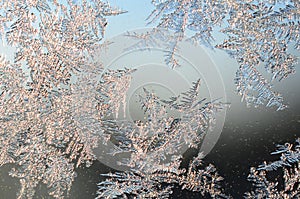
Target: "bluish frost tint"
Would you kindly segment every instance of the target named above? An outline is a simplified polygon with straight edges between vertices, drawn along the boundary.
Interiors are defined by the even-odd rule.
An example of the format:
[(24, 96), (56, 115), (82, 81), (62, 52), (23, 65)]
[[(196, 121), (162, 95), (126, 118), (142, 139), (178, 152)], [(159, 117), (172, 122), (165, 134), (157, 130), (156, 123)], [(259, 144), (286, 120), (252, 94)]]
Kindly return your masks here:
[[(239, 66), (235, 79), (235, 83), (237, 87), (237, 92), (242, 98), (248, 106), (254, 105), (256, 107), (263, 105), (269, 107), (276, 107), (277, 110), (282, 110), (287, 107), (283, 101), (283, 97), (277, 92), (273, 90), (272, 82), (283, 80), (295, 72), (295, 66), (298, 60), (296, 56), (288, 51), (288, 46), (292, 44), (295, 50), (299, 50), (299, 2), (295, 0), (285, 1), (258, 1), (254, 0), (246, 1), (205, 1), (207, 0), (199, 1), (195, 0), (185, 1), (178, 1), (165, 0), (161, 1), (151, 1), (155, 7), (148, 18), (150, 24), (154, 22), (156, 26), (148, 35), (130, 35), (142, 39), (151, 41), (162, 39), (162, 28), (172, 31), (173, 35), (163, 39), (167, 44), (166, 63), (172, 68), (180, 66), (177, 58), (176, 53), (180, 54), (179, 43), (183, 40), (184, 36), (189, 36), (189, 40), (197, 44), (204, 45), (212, 49), (216, 48), (225, 50), (229, 56), (235, 59)], [(264, 78), (259, 71), (260, 65), (264, 65), (267, 72), (273, 74), (270, 79)], [(218, 38), (214, 38), (214, 31), (220, 31), (225, 37), (224, 42), (219, 42)]]

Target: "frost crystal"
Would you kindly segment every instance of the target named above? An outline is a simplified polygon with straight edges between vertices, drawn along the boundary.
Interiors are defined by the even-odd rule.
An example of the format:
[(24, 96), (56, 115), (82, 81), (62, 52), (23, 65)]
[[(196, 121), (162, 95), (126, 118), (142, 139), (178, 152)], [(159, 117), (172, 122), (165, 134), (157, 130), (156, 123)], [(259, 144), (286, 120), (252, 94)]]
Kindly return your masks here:
[[(166, 63), (173, 68), (181, 65), (180, 64), (175, 54), (180, 54), (179, 43), (186, 37), (195, 43), (203, 44), (213, 49), (217, 48), (225, 50), (231, 57), (235, 58), (239, 65), (235, 80), (238, 93), (247, 104), (256, 106), (263, 105), (277, 107), (277, 111), (285, 108), (281, 95), (271, 90), (272, 88), (271, 81), (276, 79), (280, 81), (296, 71), (294, 67), (298, 60), (288, 49), (290, 45), (294, 45), (295, 50), (299, 50), (299, 27), (300, 5), (298, 0), (278, 1), (271, 0), (267, 1), (250, 0), (246, 1), (236, 0), (225, 1), (221, 0), (205, 1), (207, 0), (151, 0), (155, 8), (149, 17), (150, 23), (158, 22), (157, 27), (148, 33), (143, 35), (133, 34), (129, 36), (145, 40), (147, 41), (138, 45), (144, 44), (148, 47), (156, 43), (155, 40), (160, 40), (165, 42), (166, 56)], [(257, 68), (264, 64), (266, 71), (272, 74), (270, 81), (263, 77)], [(214, 33), (219, 30), (227, 38), (220, 44), (218, 40), (215, 43)], [(173, 32), (168, 36), (162, 28)]]
[[(300, 196), (300, 163), (300, 139), (298, 138), (297, 142), (294, 146), (291, 144), (287, 143), (284, 145), (278, 145), (277, 151), (270, 154), (281, 154), (280, 160), (269, 163), (269, 164), (265, 162), (257, 168), (251, 168), (250, 174), (247, 179), (252, 182), (255, 187), (254, 191), (246, 193), (246, 198), (256, 198), (254, 199), (263, 198), (278, 198), (282, 199), (299, 198)], [(283, 189), (279, 188), (278, 182), (272, 182), (267, 179), (267, 173), (278, 169), (283, 169), (283, 178), (284, 184)]]
[(100, 80), (97, 85), (96, 90), (99, 96), (99, 100), (98, 104), (103, 107), (102, 104), (105, 103), (110, 108), (103, 110), (99, 110), (98, 108), (99, 114), (103, 117), (99, 117), (102, 119), (100, 120), (104, 120), (103, 116), (110, 116), (115, 113), (115, 117), (118, 118), (118, 111), (120, 110), (120, 106), (123, 105), (123, 112), (125, 116), (126, 100), (126, 93), (129, 87), (131, 80), (131, 76), (130, 74), (136, 70), (132, 69), (125, 69), (123, 70), (117, 70), (119, 71), (110, 70), (106, 71), (102, 76)]
[[(167, 198), (172, 192), (171, 190), (174, 184), (182, 185), (182, 189), (187, 189), (193, 191), (198, 191), (203, 195), (208, 194), (213, 197), (217, 198), (226, 197), (222, 192), (218, 184), (222, 179), (216, 172), (214, 166), (210, 165), (201, 170), (196, 169), (201, 164), (203, 155), (201, 154), (192, 161), (188, 170), (180, 168), (181, 160), (180, 151), (185, 145), (196, 148), (204, 135), (208, 127), (212, 124), (215, 112), (225, 107), (224, 104), (216, 102), (208, 102), (202, 106), (203, 100), (199, 100), (198, 97), (200, 83), (199, 79), (189, 91), (177, 97), (173, 97), (168, 101), (162, 100), (153, 93), (144, 90), (146, 96), (139, 96), (141, 105), (146, 115), (146, 122), (139, 121), (132, 123), (127, 122), (118, 130), (110, 131), (111, 138), (115, 138), (117, 145), (111, 154), (124, 153), (130, 153), (130, 157), (125, 159), (120, 163), (130, 169), (124, 173), (106, 174), (107, 180), (99, 183), (98, 198), (106, 198), (127, 197), (129, 194), (139, 198)], [(182, 114), (180, 118), (174, 118), (169, 115), (167, 110), (174, 109)]]
[(271, 81), (275, 79), (281, 80), (285, 78), (290, 74), (295, 73), (294, 66), (297, 62), (297, 58), (288, 51), (288, 43), (295, 42), (295, 49), (299, 50), (299, 22), (300, 12), (299, 14), (300, 5), (298, 1), (284, 1), (285, 4), (282, 4), (273, 2), (267, 3), (252, 1), (242, 2), (244, 1), (236, 1), (232, 6), (232, 10), (229, 14), (228, 26), (221, 31), (229, 37), (220, 45), (216, 47), (226, 50), (231, 56), (235, 58), (240, 66), (236, 74), (235, 82), (239, 93), (248, 105), (254, 104), (256, 106), (263, 104), (267, 106), (276, 106), (278, 111), (285, 108), (281, 95), (271, 90), (271, 86), (270, 82), (263, 78), (259, 71), (255, 68), (263, 64), (267, 72), (272, 74)]
[(226, 15), (226, 2), (218, 0), (211, 1), (207, 0), (187, 0), (183, 1), (179, 0), (171, 1), (173, 0), (152, 0), (152, 2), (155, 7), (155, 9), (148, 18), (150, 21), (150, 23), (154, 22), (159, 19), (160, 20), (158, 26), (160, 28), (164, 28), (175, 31), (178, 41), (182, 40), (187, 31), (190, 31), (194, 33), (191, 39), (197, 42), (212, 46), (213, 37), (212, 35), (213, 27), (217, 25), (221, 25)]
[(74, 121), (73, 113), (76, 108), (76, 90), (76, 76), (80, 82), (87, 76), (92, 74), (91, 69), (98, 75), (100, 70), (95, 70), (95, 64), (91, 55), (93, 51), (99, 48), (107, 22), (105, 16), (121, 14), (122, 11), (114, 10), (106, 3), (99, 1), (65, 1), (61, 4), (57, 1), (30, 0), (0, 1), (0, 32), (2, 36), (2, 42), (16, 48), (16, 52), (12, 61), (7, 61), (1, 56), (0, 69), (0, 119), (1, 123), (0, 132), (0, 166), (13, 162), (16, 166), (9, 174), (20, 179), (21, 189), (17, 198), (33, 198), (35, 187), (40, 183), (45, 183), (49, 189), (49, 194), (57, 198), (63, 198), (70, 189), (75, 176), (74, 168), (83, 164), (90, 165), (95, 158), (92, 149), (96, 147), (98, 142), (98, 136), (88, 132)]

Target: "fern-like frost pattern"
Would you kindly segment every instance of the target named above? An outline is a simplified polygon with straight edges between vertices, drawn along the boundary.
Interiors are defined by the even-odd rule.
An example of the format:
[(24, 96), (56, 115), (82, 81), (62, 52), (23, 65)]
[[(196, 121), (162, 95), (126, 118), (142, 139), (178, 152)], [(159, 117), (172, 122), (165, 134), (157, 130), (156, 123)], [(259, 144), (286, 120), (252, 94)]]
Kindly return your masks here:
[[(186, 38), (194, 43), (198, 43), (206, 46), (212, 49), (221, 49), (226, 51), (229, 55), (237, 61), (239, 68), (236, 74), (235, 83), (237, 87), (237, 91), (248, 106), (252, 105), (256, 107), (260, 106), (275, 107), (279, 110), (284, 110), (287, 106), (283, 101), (283, 97), (277, 92), (273, 91), (272, 84), (273, 81), (280, 81), (295, 73), (295, 66), (298, 62), (298, 59), (289, 48), (293, 46), (295, 51), (299, 51), (299, 13), (300, 5), (297, 0), (279, 1), (263, 1), (251, 0), (247, 1), (235, 0), (226, 1), (218, 0), (209, 1), (203, 0), (193, 0), (179, 1), (165, 0), (159, 1), (153, 0), (152, 3), (155, 7), (148, 19), (150, 23), (156, 24), (155, 28), (146, 34), (129, 34), (128, 36), (143, 40), (143, 42), (137, 42), (136, 47), (143, 45), (147, 48), (150, 48), (161, 41), (166, 44), (162, 47), (166, 50), (166, 62), (172, 69), (181, 65), (178, 59), (180, 42)], [(270, 78), (263, 77), (260, 71), (263, 65), (267, 72), (271, 74)], [(217, 32), (222, 34), (226, 39), (221, 43), (215, 35)]]
[[(200, 85), (200, 80), (198, 80), (189, 91), (183, 93), (179, 96), (173, 97), (169, 100), (162, 100), (153, 93), (145, 89), (144, 90), (145, 95), (139, 95), (140, 104), (146, 115), (146, 121), (138, 121), (134, 123), (125, 123), (126, 127), (116, 131), (110, 132), (111, 137), (116, 137), (118, 145), (113, 154), (131, 152), (130, 157), (122, 161), (121, 164), (129, 168), (127, 171), (102, 175), (109, 179), (99, 183), (98, 198), (114, 198), (121, 197), (125, 198), (130, 195), (139, 198), (168, 198), (172, 192), (172, 187), (176, 184), (182, 185), (182, 189), (199, 192), (204, 196), (207, 194), (214, 198), (227, 198), (218, 183), (223, 179), (218, 174), (214, 166), (210, 165), (202, 169), (198, 169), (202, 162), (203, 155), (200, 152), (192, 161), (188, 169), (180, 168), (182, 159), (180, 154), (180, 150), (185, 144), (189, 148), (197, 148), (210, 125), (212, 125), (216, 112), (222, 110), (227, 105), (216, 101), (204, 103), (205, 99), (199, 101), (198, 96)], [(175, 118), (169, 115), (167, 111), (173, 109), (181, 113), (181, 118)]]
[[(253, 199), (264, 198), (269, 198), (288, 199), (295, 198), (295, 199), (300, 197), (300, 163), (300, 138), (298, 138), (295, 144), (286, 143), (286, 144), (277, 146), (277, 151), (270, 154), (276, 155), (280, 155), (280, 160), (275, 161), (270, 163), (265, 162), (257, 168), (252, 167), (249, 174), (248, 179), (253, 185), (255, 189), (253, 191), (245, 193), (245, 198)], [(268, 173), (275, 170), (283, 170), (283, 185), (280, 189), (278, 181), (271, 181), (268, 177)]]
[[(107, 23), (106, 16), (117, 15), (124, 12), (111, 8), (108, 4), (101, 1), (64, 1), (24, 0), (20, 1), (0, 1), (0, 32), (3, 44), (16, 48), (15, 54), (12, 60), (6, 60), (2, 55), (0, 65), (0, 119), (1, 123), (0, 132), (0, 166), (10, 163), (15, 165), (9, 175), (20, 179), (21, 188), (18, 194), (18, 198), (34, 198), (35, 189), (39, 183), (45, 183), (49, 189), (49, 194), (56, 198), (63, 198), (69, 191), (76, 175), (74, 169), (82, 165), (89, 166), (95, 158), (92, 149), (96, 147), (99, 139), (97, 134), (86, 132), (84, 128), (77, 124), (73, 117), (76, 106), (76, 81), (73, 77), (78, 77), (78, 81), (82, 81), (84, 76), (91, 75), (96, 63), (93, 61), (92, 52), (99, 48)], [(99, 74), (99, 67), (94, 73)], [(99, 106), (105, 106), (104, 102)]]

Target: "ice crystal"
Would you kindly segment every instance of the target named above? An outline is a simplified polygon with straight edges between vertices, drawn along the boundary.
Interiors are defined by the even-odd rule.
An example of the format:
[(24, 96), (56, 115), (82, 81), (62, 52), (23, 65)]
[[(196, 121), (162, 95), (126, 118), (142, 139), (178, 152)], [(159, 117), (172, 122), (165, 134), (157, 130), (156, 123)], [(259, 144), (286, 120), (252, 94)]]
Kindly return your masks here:
[[(139, 34), (134, 32), (132, 33), (126, 33), (126, 36), (133, 38), (137, 40), (137, 42), (127, 49), (125, 50), (151, 50), (151, 48), (154, 48), (161, 47), (167, 51), (165, 55), (165, 61), (167, 65), (173, 68), (180, 66), (179, 60), (178, 60), (177, 56), (179, 49), (179, 43), (182, 39), (175, 34), (175, 35), (170, 34), (170, 33), (167, 29), (155, 28), (143, 34)], [(160, 45), (163, 44), (163, 46)], [(167, 42), (164, 41), (169, 41)]]
[(92, 149), (96, 147), (98, 142), (98, 135), (87, 132), (74, 118), (76, 108), (76, 91), (80, 90), (76, 86), (76, 76), (78, 81), (82, 81), (93, 72), (98, 75), (100, 69), (94, 70), (96, 66), (91, 55), (93, 51), (99, 48), (107, 22), (106, 16), (119, 14), (123, 12), (112, 8), (108, 4), (101, 1), (66, 1), (60, 2), (56, 1), (30, 0), (0, 1), (0, 32), (2, 36), (2, 42), (16, 48), (16, 52), (12, 62), (1, 57), (0, 70), (0, 119), (1, 123), (0, 132), (0, 166), (13, 162), (15, 166), (9, 174), (20, 179), (21, 189), (17, 198), (33, 198), (35, 187), (40, 183), (45, 183), (49, 189), (49, 194), (57, 198), (62, 198), (69, 191), (75, 176), (74, 168), (84, 164), (88, 167), (95, 158)]
[[(145, 96), (140, 95), (139, 100), (146, 115), (146, 121), (144, 122), (138, 121), (134, 123), (126, 122), (119, 128), (115, 128), (113, 132), (107, 131), (117, 139), (118, 138), (117, 142), (120, 146), (117, 153), (131, 151), (138, 152), (139, 153), (132, 153), (131, 163), (127, 164), (137, 166), (146, 170), (145, 166), (151, 166), (151, 171), (158, 164), (166, 158), (166, 155), (172, 155), (181, 150), (183, 144), (187, 144), (190, 147), (197, 147), (200, 141), (205, 134), (208, 128), (212, 126), (214, 121), (214, 117), (217, 112), (224, 108), (225, 104), (218, 102), (207, 102), (204, 104), (205, 99), (199, 100), (198, 95), (200, 87), (200, 80), (198, 80), (190, 90), (176, 97), (173, 97), (169, 100), (162, 100), (153, 93), (146, 90), (144, 90)], [(177, 111), (180, 115), (179, 118), (168, 115), (168, 109)], [(147, 155), (147, 153), (151, 153), (155, 159), (153, 159)], [(141, 161), (143, 157), (147, 158), (147, 161)], [(136, 165), (141, 163), (147, 163), (147, 165)], [(149, 165), (149, 161), (153, 161), (153, 163)]]
[(189, 166), (188, 171), (178, 168), (181, 161), (177, 160), (172, 162), (159, 169), (157, 169), (150, 173), (146, 173), (141, 171), (136, 170), (106, 174), (102, 176), (108, 177), (108, 179), (98, 184), (99, 188), (97, 198), (115, 198), (120, 197), (125, 198), (130, 195), (139, 198), (169, 198), (170, 194), (172, 194), (172, 189), (175, 184), (181, 185), (183, 189), (200, 192), (204, 196), (208, 195), (213, 198), (230, 198), (222, 193), (219, 183), (223, 178), (218, 175), (214, 166), (212, 165), (207, 166), (203, 169), (200, 169)]
[[(119, 153), (130, 153), (130, 157), (122, 160), (121, 164), (129, 168), (129, 171), (106, 174), (107, 180), (99, 183), (98, 198), (106, 198), (127, 197), (129, 194), (139, 198), (167, 198), (172, 192), (172, 188), (174, 184), (182, 185), (182, 189), (187, 189), (193, 191), (198, 191), (203, 195), (208, 194), (213, 197), (226, 197), (222, 192), (218, 184), (222, 179), (217, 173), (214, 166), (210, 165), (201, 170), (197, 168), (202, 162), (203, 155), (200, 153), (191, 163), (188, 170), (180, 168), (181, 162), (181, 157), (180, 153), (184, 145), (196, 148), (209, 127), (213, 123), (214, 114), (219, 110), (224, 108), (224, 104), (217, 102), (208, 102), (203, 105), (203, 100), (198, 99), (200, 84), (200, 79), (193, 86), (190, 90), (177, 97), (173, 97), (169, 100), (162, 100), (152, 92), (144, 90), (146, 96), (140, 95), (139, 100), (146, 115), (146, 122), (139, 121), (132, 123), (126, 122), (120, 129), (108, 132), (112, 138), (116, 139), (116, 148), (112, 152), (113, 155)], [(167, 110), (174, 109), (182, 114), (180, 118), (175, 118), (169, 115)]]
[[(22, 188), (19, 194), (19, 198), (32, 198), (34, 194), (34, 189), (39, 182), (44, 182), (51, 188), (56, 188), (48, 193), (58, 198), (62, 196), (65, 191), (69, 190), (75, 175), (74, 170), (74, 164), (68, 156), (72, 154), (61, 149), (67, 147), (73, 140), (72, 128), (68, 129), (64, 129), (65, 125), (69, 122), (70, 114), (68, 107), (63, 100), (55, 96), (51, 100), (51, 110), (49, 101), (40, 95), (44, 94), (24, 87), (23, 83), (26, 81), (23, 77), (22, 72), (14, 65), (5, 62), (0, 65), (1, 71), (1, 127), (1, 155), (0, 164), (1, 166), (8, 163), (14, 163), (19, 166), (12, 169), (10, 175), (20, 178)], [(62, 117), (65, 120), (63, 124)]]
[(239, 11), (231, 12), (229, 21), (228, 19), (229, 26), (221, 31), (230, 37), (222, 43), (219, 47), (224, 48), (232, 56), (242, 65), (246, 63), (252, 66), (256, 66), (261, 63), (264, 65), (267, 71), (273, 74), (272, 80), (276, 78), (281, 79), (285, 78), (290, 74), (294, 72), (294, 66), (297, 58), (288, 52), (288, 44), (292, 41), (296, 42), (295, 48), (299, 50), (299, 19), (300, 15), (299, 10), (299, 3), (286, 2), (286, 5), (282, 8), (278, 9), (278, 5), (274, 5), (266, 3), (258, 3), (254, 1), (250, 3), (246, 3), (240, 2), (233, 6), (236, 9), (241, 7), (245, 9)]
[[(98, 109), (100, 115), (103, 115), (100, 117), (102, 121), (103, 120), (103, 116), (110, 116), (114, 114), (117, 119), (118, 117), (118, 113), (120, 109), (120, 106), (123, 105), (123, 112), (125, 115), (126, 101), (126, 93), (129, 87), (131, 80), (131, 76), (130, 74), (136, 70), (134, 69), (126, 69), (122, 70), (116, 70), (118, 71), (110, 70), (106, 71), (101, 77), (100, 82), (99, 81), (96, 88), (96, 92), (100, 95), (98, 104), (101, 106), (104, 103), (111, 107), (105, 110), (100, 110)], [(110, 92), (113, 90), (115, 92)]]
[(232, 10), (229, 15), (228, 26), (221, 31), (229, 37), (221, 44), (216, 47), (225, 49), (231, 56), (235, 58), (240, 66), (236, 74), (235, 82), (239, 93), (248, 105), (254, 104), (256, 106), (263, 104), (270, 106), (276, 106), (278, 111), (285, 108), (281, 95), (271, 90), (271, 86), (270, 82), (264, 78), (256, 68), (263, 64), (268, 72), (272, 74), (271, 81), (275, 79), (281, 80), (287, 77), (295, 71), (294, 67), (297, 62), (297, 58), (288, 51), (288, 44), (294, 41), (296, 50), (299, 50), (299, 28), (300, 6), (298, 1), (285, 1), (281, 9), (279, 3), (274, 3), (250, 1), (245, 2), (241, 1), (236, 1), (232, 6)]
[[(180, 66), (179, 60), (177, 59), (176, 54), (180, 54), (179, 43), (184, 40), (188, 33), (193, 35), (188, 38), (194, 43), (200, 43), (212, 48), (214, 39), (212, 34), (214, 26), (220, 26), (222, 23), (226, 15), (226, 2), (219, 0), (215, 1), (205, 0), (187, 0), (183, 1), (179, 0), (152, 0), (152, 4), (156, 7), (147, 19), (150, 24), (158, 22), (158, 26), (147, 34), (141, 35), (136, 34), (131, 36), (143, 39), (149, 41), (144, 44), (152, 45), (158, 40), (164, 41), (166, 45), (165, 47), (168, 53), (166, 53), (166, 63), (173, 68)], [(166, 30), (174, 31), (171, 34), (164, 31)]]
[(241, 101), (245, 100), (248, 106), (253, 105), (257, 107), (264, 104), (268, 107), (274, 106), (277, 107), (277, 110), (283, 110), (288, 106), (283, 103), (283, 97), (279, 93), (272, 91), (272, 87), (269, 83), (259, 72), (256, 68), (247, 63), (240, 66), (236, 74), (235, 82), (237, 87), (237, 93), (242, 96)]
[(156, 7), (148, 18), (151, 23), (159, 19), (158, 28), (164, 28), (175, 31), (178, 41), (182, 40), (187, 31), (190, 31), (194, 33), (192, 37), (191, 37), (194, 41), (206, 44), (209, 46), (212, 46), (213, 37), (212, 35), (213, 27), (217, 25), (221, 25), (226, 15), (226, 2), (217, 0), (212, 1), (206, 0), (188, 0), (182, 1), (178, 0), (174, 1), (168, 0), (159, 1), (155, 0), (152, 0), (152, 4)]
[[(195, 43), (203, 44), (213, 49), (217, 48), (225, 50), (231, 57), (235, 58), (239, 66), (236, 76), (235, 81), (238, 93), (247, 104), (256, 106), (263, 105), (277, 107), (277, 110), (281, 110), (286, 107), (280, 94), (272, 90), (271, 82), (276, 79), (280, 81), (296, 71), (294, 67), (297, 62), (297, 58), (288, 50), (290, 45), (294, 45), (295, 50), (299, 50), (299, 15), (300, 5), (298, 0), (278, 1), (266, 1), (250, 0), (246, 1), (236, 0), (225, 1), (219, 0), (208, 1), (204, 0), (187, 0), (183, 1), (161, 0), (151, 0), (155, 8), (148, 19), (150, 23), (157, 23), (156, 27), (151, 31), (146, 34), (130, 34), (129, 36), (145, 40), (145, 42), (138, 42), (138, 46), (143, 44), (148, 48), (158, 43), (157, 40), (165, 42), (166, 56), (166, 63), (173, 68), (180, 66), (177, 55), (180, 54), (179, 43), (186, 37)], [(258, 69), (261, 65), (265, 66), (266, 71), (272, 74), (271, 80), (262, 77)], [(219, 30), (227, 38), (221, 43), (213, 36)], [(171, 34), (166, 32), (160, 28), (170, 30)]]
[[(265, 162), (257, 168), (251, 168), (250, 173), (248, 180), (252, 182), (255, 187), (254, 191), (246, 193), (246, 198), (279, 198), (283, 199), (298, 198), (300, 197), (300, 163), (300, 139), (298, 138), (297, 142), (294, 146), (288, 142), (284, 145), (278, 145), (277, 151), (270, 154), (281, 154), (280, 158), (281, 159), (270, 163)], [(280, 189), (278, 182), (273, 182), (267, 179), (267, 173), (278, 169), (283, 169), (283, 180), (284, 182), (283, 189)]]

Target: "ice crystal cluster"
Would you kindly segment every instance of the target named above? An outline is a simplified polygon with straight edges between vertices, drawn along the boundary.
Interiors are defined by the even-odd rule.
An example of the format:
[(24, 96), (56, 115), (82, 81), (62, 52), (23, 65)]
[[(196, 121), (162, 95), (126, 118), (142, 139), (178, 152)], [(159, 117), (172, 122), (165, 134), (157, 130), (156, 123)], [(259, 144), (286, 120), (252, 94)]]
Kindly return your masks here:
[[(95, 66), (92, 55), (94, 50), (99, 48), (107, 23), (106, 16), (115, 15), (123, 12), (112, 8), (108, 4), (101, 1), (88, 1), (24, 0), (0, 1), (0, 29), (3, 45), (12, 46), (15, 50), (14, 58), (7, 60), (1, 55), (0, 70), (0, 166), (11, 163), (13, 167), (9, 175), (20, 179), (21, 188), (18, 194), (18, 198), (33, 198), (36, 186), (40, 183), (46, 184), (49, 189), (49, 194), (56, 198), (63, 198), (70, 189), (75, 176), (74, 168), (83, 165), (89, 166), (95, 158), (92, 149), (98, 145), (98, 135), (89, 133), (74, 121), (73, 114), (77, 108), (76, 97), (76, 84), (88, 76), (98, 74), (101, 66)], [(99, 102), (99, 107), (106, 105)]]
[[(168, 198), (176, 184), (187, 190), (200, 192), (204, 196), (215, 198), (227, 198), (220, 186), (221, 178), (213, 165), (203, 166), (203, 156), (201, 152), (192, 160), (187, 168), (182, 167), (182, 151), (199, 146), (208, 129), (213, 126), (215, 115), (227, 105), (216, 101), (208, 102), (204, 99), (199, 99), (200, 80), (196, 81), (190, 90), (168, 100), (161, 99), (152, 92), (145, 89), (139, 100), (145, 115), (145, 121), (117, 121), (119, 110), (126, 102), (126, 95), (134, 69), (104, 70), (94, 53), (106, 45), (102, 41), (107, 23), (106, 17), (123, 13), (106, 3), (96, 0), (73, 1), (69, 0), (9, 0), (0, 2), (0, 32), (3, 44), (15, 49), (13, 58), (0, 57), (0, 166), (9, 164), (12, 168), (9, 174), (19, 179), (21, 187), (17, 195), (18, 198), (33, 198), (38, 184), (43, 182), (49, 189), (49, 194), (55, 198), (63, 198), (67, 195), (76, 176), (75, 169), (80, 166), (90, 166), (95, 158), (93, 151), (101, 140), (104, 144), (112, 141), (115, 145), (110, 154), (128, 154), (118, 163), (127, 168), (124, 172), (103, 174), (107, 179), (100, 183), (97, 198), (112, 198), (133, 196), (137, 198)], [(233, 0), (224, 1), (218, 0), (152, 0), (156, 8), (149, 17), (150, 22), (159, 21), (158, 27), (176, 32), (171, 36), (165, 30), (155, 29), (148, 34), (140, 35), (128, 35), (144, 39), (139, 45), (155, 45), (155, 39), (169, 40), (165, 46), (171, 51), (166, 56), (166, 62), (174, 68), (180, 65), (176, 57), (178, 45), (183, 39), (187, 32), (193, 33), (190, 39), (211, 47), (225, 49), (239, 64), (236, 80), (239, 93), (248, 104), (274, 106), (280, 110), (284, 108), (281, 95), (271, 90), (271, 84), (260, 73), (257, 68), (263, 65), (272, 75), (271, 80), (281, 80), (294, 72), (294, 66), (297, 60), (288, 50), (288, 44), (294, 44), (295, 49), (299, 50), (299, 14), (300, 4), (297, 0), (260, 2), (249, 0), (245, 1)], [(250, 180), (257, 184), (256, 189), (246, 195), (250, 198), (284, 198), (299, 197), (299, 140), (293, 151), (290, 144), (279, 146), (277, 153), (282, 153), (281, 160), (251, 170)], [(266, 180), (266, 171), (284, 167), (285, 190), (279, 191), (276, 184)], [(228, 38), (221, 44), (214, 44), (213, 31), (217, 25)]]
[[(272, 155), (280, 154), (280, 160), (275, 161), (270, 163), (265, 162), (257, 168), (251, 168), (250, 174), (247, 179), (252, 182), (255, 189), (252, 191), (245, 194), (245, 198), (253, 199), (264, 198), (273, 198), (284, 199), (299, 198), (300, 196), (300, 142), (300, 138), (298, 138), (295, 145), (288, 143), (282, 145), (278, 145), (278, 150), (270, 154), (274, 154)], [(275, 170), (279, 170), (283, 170), (283, 185), (279, 186), (279, 180), (274, 182), (269, 180), (267, 174)]]
[[(147, 34), (140, 35), (136, 34), (128, 35), (148, 41), (142, 44), (153, 46), (155, 40), (167, 41), (164, 47), (167, 51), (166, 56), (166, 63), (173, 68), (181, 65), (180, 64), (175, 54), (180, 54), (179, 43), (186, 37), (193, 42), (205, 45), (213, 49), (217, 48), (224, 50), (237, 61), (239, 67), (236, 73), (235, 82), (239, 94), (248, 106), (253, 105), (256, 107), (262, 105), (269, 107), (273, 106), (280, 110), (287, 108), (283, 101), (283, 97), (278, 93), (272, 90), (272, 81), (280, 81), (296, 71), (294, 67), (297, 62), (297, 57), (294, 56), (290, 47), (293, 46), (296, 51), (300, 48), (299, 30), (300, 4), (298, 0), (268, 0), (264, 1), (252, 0), (230, 0), (226, 1), (222, 0), (151, 0), (155, 8), (148, 19), (150, 23), (158, 24), (155, 28)], [(268, 73), (272, 74), (271, 78), (263, 77), (261, 70), (263, 66)], [(214, 35), (220, 36), (221, 32), (226, 38), (223, 42), (219, 41)], [(166, 30), (172, 31), (171, 34), (164, 31)]]
[[(138, 198), (168, 198), (172, 191), (172, 187), (176, 184), (182, 185), (182, 189), (200, 192), (204, 196), (209, 195), (214, 198), (221, 198), (226, 197), (222, 192), (218, 182), (223, 179), (217, 173), (214, 166), (210, 165), (202, 169), (197, 169), (202, 162), (202, 153), (200, 153), (191, 162), (187, 170), (180, 167), (182, 159), (181, 155), (181, 151), (184, 146), (188, 148), (197, 148), (208, 128), (212, 125), (216, 112), (224, 108), (225, 104), (218, 102), (208, 102), (203, 104), (205, 100), (199, 100), (198, 96), (200, 85), (199, 79), (190, 90), (176, 97), (173, 97), (169, 100), (163, 100), (151, 92), (145, 89), (144, 94), (139, 96), (139, 100), (146, 117), (146, 121), (137, 121), (130, 124), (126, 122), (123, 127), (106, 132), (114, 139), (117, 144), (111, 154), (130, 153), (129, 157), (122, 160), (120, 164), (128, 168), (126, 172), (120, 172), (105, 174), (108, 179), (99, 183), (98, 198), (112, 198), (134, 196)], [(174, 110), (180, 112), (180, 117), (176, 118), (170, 115), (167, 110)]]

